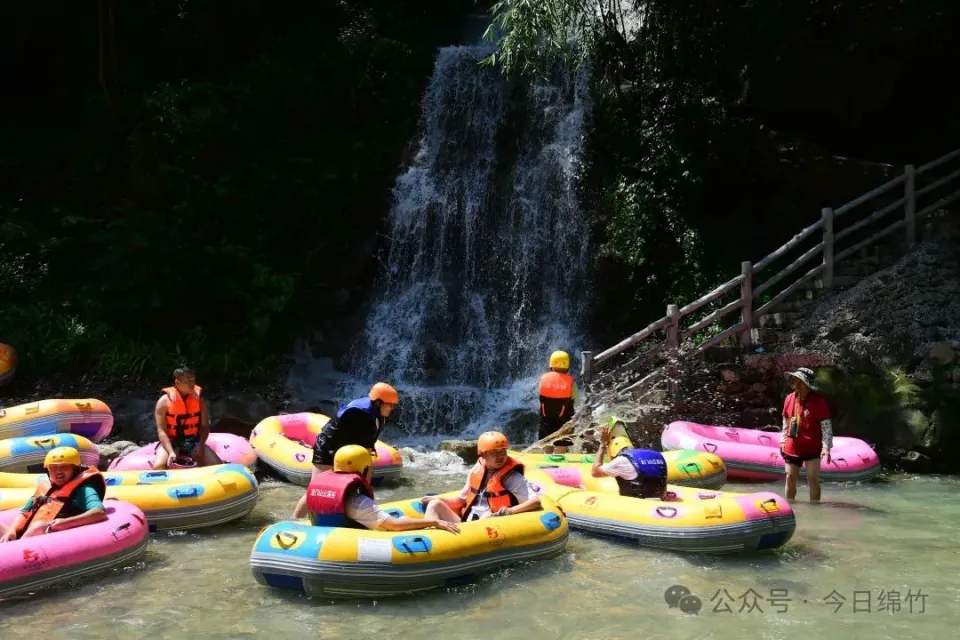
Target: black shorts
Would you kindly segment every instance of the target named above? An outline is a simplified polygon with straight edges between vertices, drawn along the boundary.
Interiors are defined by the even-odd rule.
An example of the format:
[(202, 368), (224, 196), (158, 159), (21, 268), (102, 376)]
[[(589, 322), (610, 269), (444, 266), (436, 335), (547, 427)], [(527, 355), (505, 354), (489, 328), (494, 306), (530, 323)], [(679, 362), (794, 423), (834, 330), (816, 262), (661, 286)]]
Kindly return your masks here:
[(333, 466), (333, 461), (334, 453), (329, 450), (326, 446), (318, 446), (319, 438), (313, 447), (312, 464), (315, 466), (322, 466), (320, 465)]
[(822, 456), (818, 452), (818, 454), (803, 456), (800, 457), (787, 454), (781, 450), (781, 455), (786, 463), (793, 466), (802, 467), (804, 462), (818, 459)]

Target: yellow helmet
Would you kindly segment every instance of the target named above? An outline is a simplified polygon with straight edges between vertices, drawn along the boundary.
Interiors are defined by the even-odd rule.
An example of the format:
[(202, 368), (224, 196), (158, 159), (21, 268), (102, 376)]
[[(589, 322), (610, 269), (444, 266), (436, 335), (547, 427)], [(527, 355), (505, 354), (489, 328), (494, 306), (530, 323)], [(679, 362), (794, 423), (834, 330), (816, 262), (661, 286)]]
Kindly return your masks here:
[(570, 357), (567, 352), (558, 350), (552, 353), (549, 360), (549, 368), (566, 369), (570, 369)]
[(477, 449), (479, 456), (487, 452), (499, 449), (509, 449), (509, 443), (507, 437), (502, 433), (494, 431), (489, 431), (480, 435), (478, 439)]
[(44, 461), (44, 469), (53, 464), (69, 464), (78, 466), (82, 465), (79, 451), (73, 447), (64, 446), (51, 449), (46, 455)]
[(335, 472), (364, 474), (367, 469), (371, 466), (373, 461), (370, 452), (365, 448), (359, 445), (348, 445), (338, 449), (334, 457), (333, 468)]

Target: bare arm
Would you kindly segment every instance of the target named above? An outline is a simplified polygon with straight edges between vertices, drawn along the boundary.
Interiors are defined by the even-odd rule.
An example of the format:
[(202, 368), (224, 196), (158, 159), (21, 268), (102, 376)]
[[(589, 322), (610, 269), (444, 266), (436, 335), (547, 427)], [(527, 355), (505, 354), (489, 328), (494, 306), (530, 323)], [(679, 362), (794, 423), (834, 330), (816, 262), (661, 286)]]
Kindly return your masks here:
[(534, 494), (527, 500), (522, 503), (506, 509), (504, 515), (513, 515), (530, 511), (538, 510), (542, 508), (540, 497), (538, 495)]
[(80, 515), (55, 520), (50, 526), (50, 531), (61, 531), (85, 525), (98, 523), (108, 519), (105, 510), (102, 506), (91, 509)]
[(600, 468), (602, 464), (611, 440), (611, 431), (609, 427), (605, 426), (601, 428), (600, 440), (600, 444), (593, 463), (591, 471), (591, 475), (594, 477), (605, 477), (607, 474), (603, 472)]
[(208, 404), (205, 400), (201, 399), (200, 405), (201, 405), (200, 413), (199, 436), (199, 447), (205, 445), (209, 436), (210, 431), (209, 424), (209, 409)]
[(171, 457), (171, 459), (175, 459), (176, 455), (171, 442), (166, 433), (166, 418), (169, 405), (169, 398), (165, 395), (158, 400), (155, 409), (155, 420), (158, 432), (158, 440), (161, 446)]
[(418, 519), (405, 516), (395, 517), (392, 516), (380, 523), (380, 528), (387, 531), (403, 531), (424, 529), (434, 527), (446, 530), (452, 533), (459, 533), (459, 529), (456, 524), (433, 518), (426, 518)]

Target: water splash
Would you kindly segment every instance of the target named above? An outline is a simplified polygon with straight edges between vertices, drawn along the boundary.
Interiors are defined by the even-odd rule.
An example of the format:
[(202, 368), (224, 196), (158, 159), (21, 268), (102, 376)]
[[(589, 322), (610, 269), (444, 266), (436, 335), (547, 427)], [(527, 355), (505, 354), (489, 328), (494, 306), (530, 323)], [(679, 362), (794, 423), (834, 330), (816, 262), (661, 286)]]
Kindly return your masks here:
[(399, 427), (409, 434), (469, 433), (519, 407), (535, 408), (535, 376), (544, 370), (547, 354), (560, 347), (574, 354), (580, 345), (587, 299), (588, 233), (576, 196), (583, 128), (590, 109), (585, 72), (573, 78), (558, 70), (552, 83), (508, 82), (495, 69), (478, 64), (492, 50), (484, 45), (441, 48), (422, 105), (419, 150), (412, 165), (397, 178), (390, 218), (391, 245), (385, 273), (377, 290), (384, 292), (368, 317), (365, 333), (353, 351), (351, 373), (361, 386), (377, 379), (392, 381), (405, 397)]

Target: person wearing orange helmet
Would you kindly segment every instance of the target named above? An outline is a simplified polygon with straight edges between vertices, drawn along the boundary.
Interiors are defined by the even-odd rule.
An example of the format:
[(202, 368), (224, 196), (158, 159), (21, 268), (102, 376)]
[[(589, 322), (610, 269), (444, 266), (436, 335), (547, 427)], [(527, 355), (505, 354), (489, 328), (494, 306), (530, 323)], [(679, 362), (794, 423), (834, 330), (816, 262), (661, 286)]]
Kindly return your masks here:
[[(311, 482), (321, 473), (332, 469), (336, 452), (343, 447), (351, 445), (360, 445), (376, 456), (376, 443), (385, 422), (399, 402), (399, 395), (395, 388), (385, 382), (376, 382), (365, 397), (354, 400), (341, 407), (336, 414), (324, 427), (314, 443), (312, 461), (313, 466)], [(306, 493), (295, 506), (294, 517), (303, 517), (307, 511), (307, 498)]]
[(467, 522), (497, 516), (511, 515), (541, 509), (540, 497), (531, 490), (524, 476), (524, 465), (507, 455), (509, 444), (507, 437), (500, 432), (490, 431), (482, 434), (478, 440), (479, 459), (470, 472), (466, 484), (458, 497), (454, 499), (440, 499), (426, 496), (421, 499), (426, 517), (444, 520), (448, 522)]

